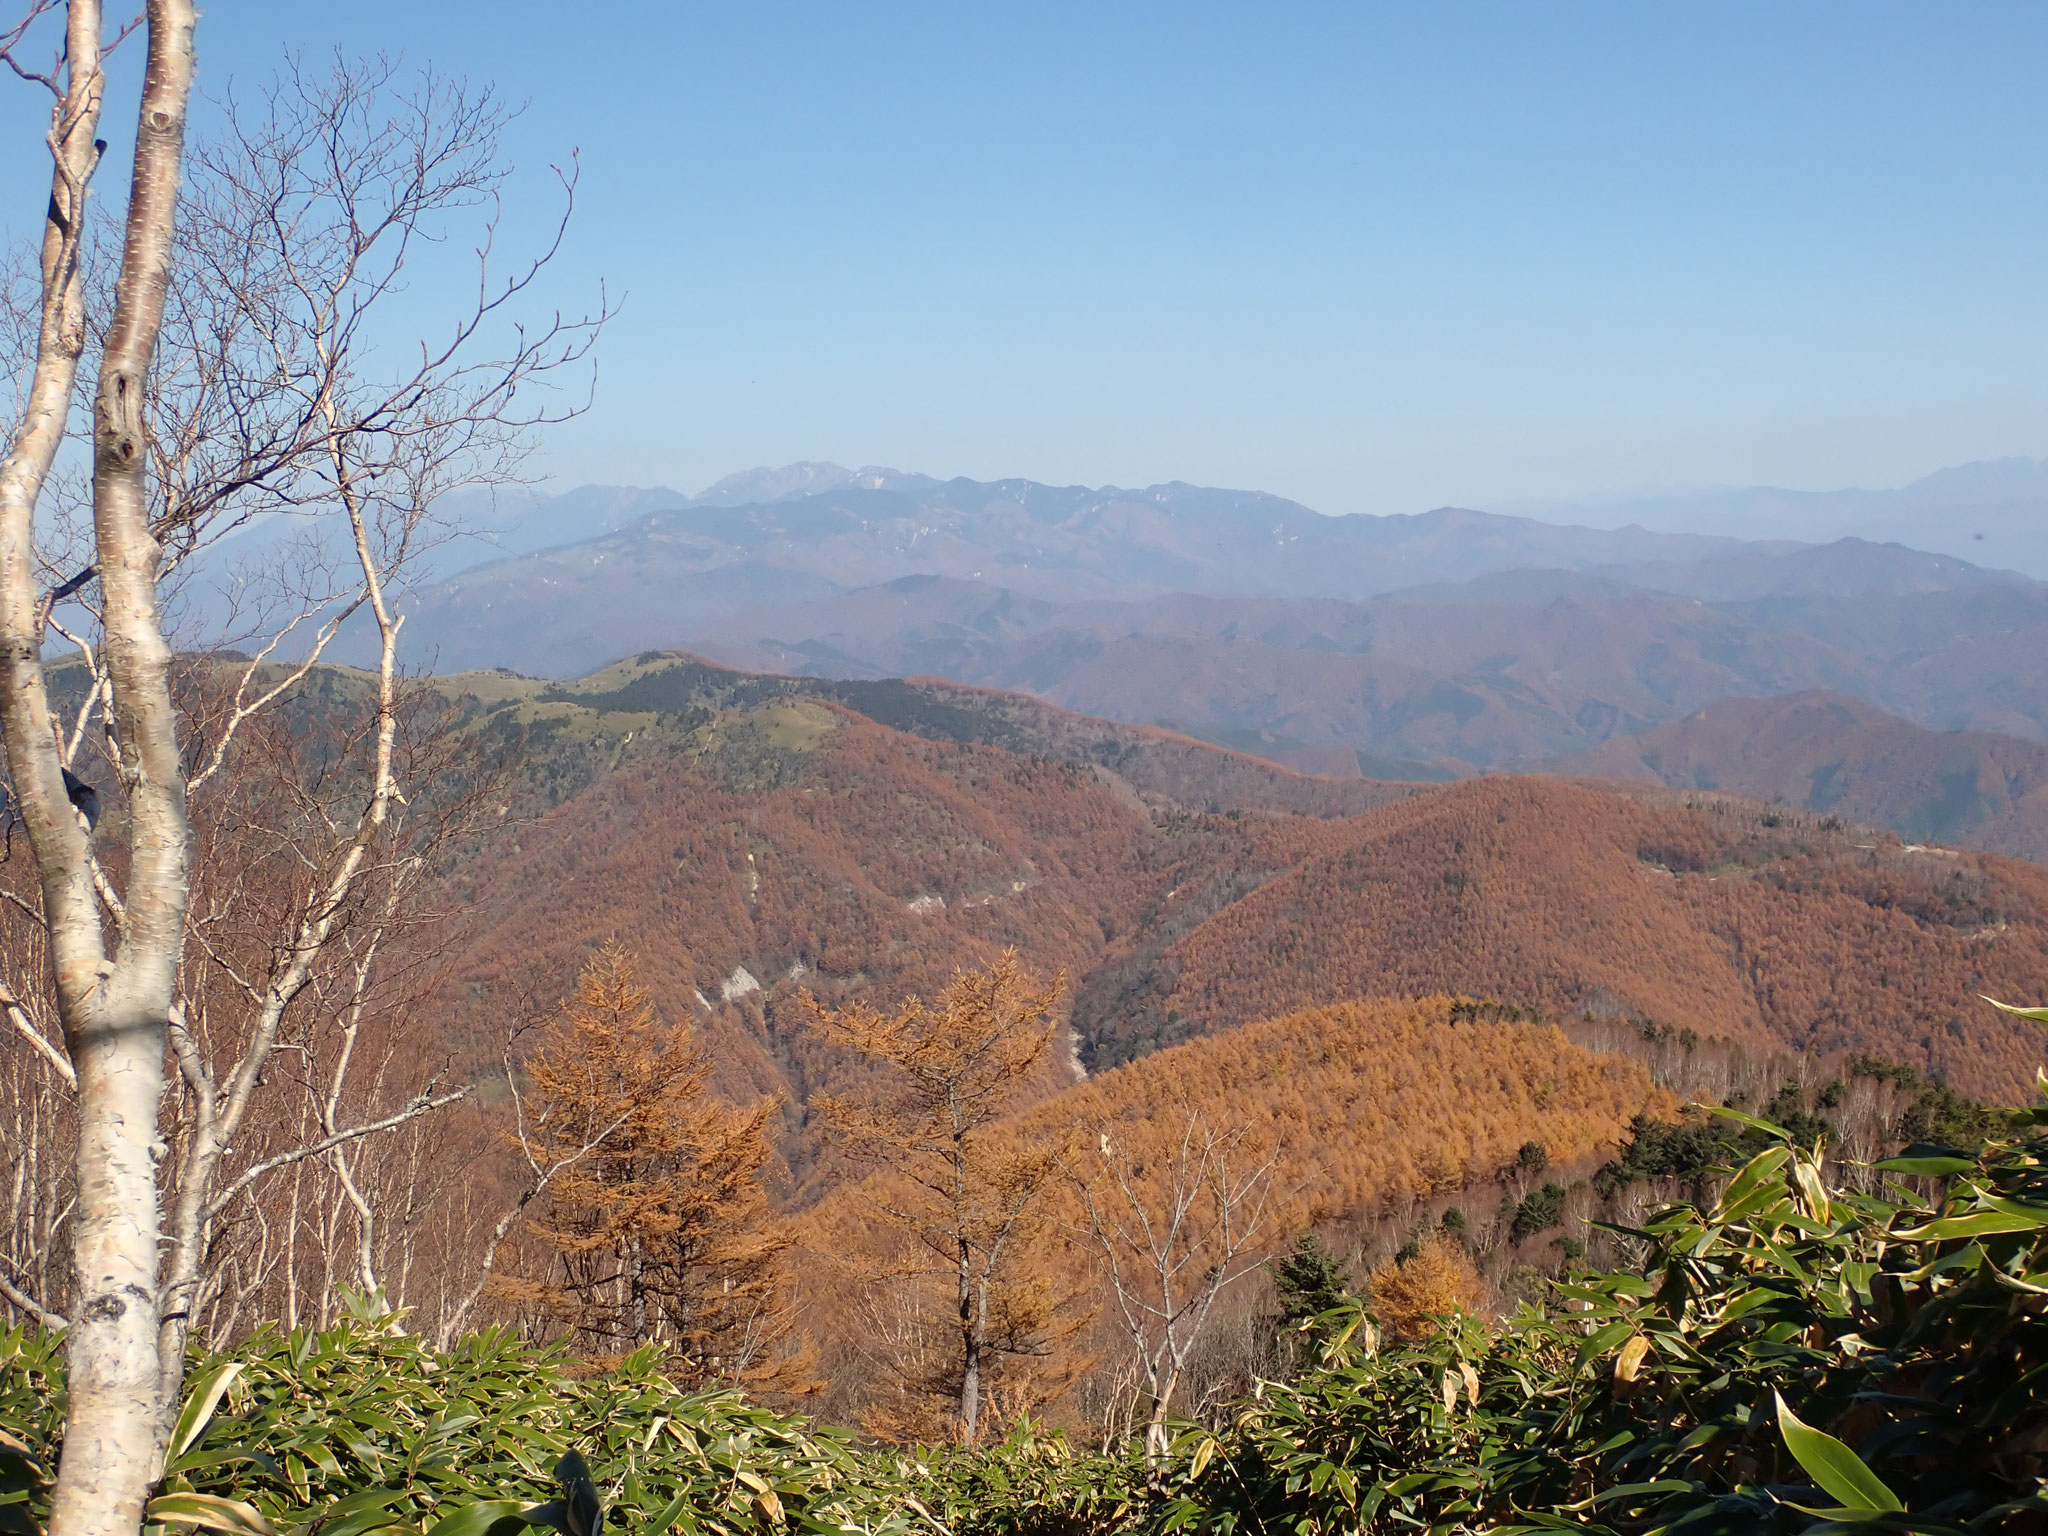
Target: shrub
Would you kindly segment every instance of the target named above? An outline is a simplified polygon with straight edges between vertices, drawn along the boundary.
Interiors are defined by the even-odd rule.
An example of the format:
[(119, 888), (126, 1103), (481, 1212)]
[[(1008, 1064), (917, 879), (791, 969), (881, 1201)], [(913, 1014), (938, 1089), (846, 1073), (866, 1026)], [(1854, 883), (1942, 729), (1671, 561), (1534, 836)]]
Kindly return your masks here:
[[(1776, 1138), (1738, 1171), (1717, 1200), (1666, 1206), (1632, 1234), (1646, 1252), (1641, 1266), (1557, 1286), (1558, 1309), (1528, 1308), (1497, 1330), (1463, 1318), (1416, 1347), (1377, 1352), (1362, 1319), (1340, 1338), (1323, 1369), (1261, 1392), (1223, 1435), (1189, 1430), (1173, 1488), (1151, 1529), (1429, 1532), (1582, 1530), (1608, 1536), (1661, 1532), (1753, 1536), (1809, 1530), (1974, 1533), (2039, 1530), (2047, 1519), (2048, 1326), (2037, 1301), (2048, 1259), (2048, 1148), (2033, 1140), (1992, 1144), (1973, 1157), (1911, 1156), (1878, 1166), (1898, 1178), (1881, 1198), (1828, 1189), (1812, 1153)], [(2047, 1108), (2025, 1118), (2048, 1126)]]
[[(860, 1528), (887, 1505), (888, 1484), (844, 1436), (746, 1403), (735, 1390), (685, 1393), (662, 1377), (653, 1351), (642, 1351), (603, 1376), (571, 1377), (558, 1353), (524, 1346), (502, 1331), (485, 1332), (440, 1355), (365, 1309), (335, 1329), (260, 1333), (227, 1356), (195, 1360), (189, 1400), (152, 1519), (232, 1530), (327, 1528), (342, 1520), (351, 1535), (483, 1536), (486, 1526), (553, 1499), (555, 1465), (573, 1448), (590, 1463), (621, 1528), (689, 1530), (707, 1520), (742, 1528), (794, 1518)], [(42, 1529), (47, 1519), (48, 1477), (61, 1441), (63, 1394), (55, 1340), (19, 1328), (0, 1336), (0, 1529)]]

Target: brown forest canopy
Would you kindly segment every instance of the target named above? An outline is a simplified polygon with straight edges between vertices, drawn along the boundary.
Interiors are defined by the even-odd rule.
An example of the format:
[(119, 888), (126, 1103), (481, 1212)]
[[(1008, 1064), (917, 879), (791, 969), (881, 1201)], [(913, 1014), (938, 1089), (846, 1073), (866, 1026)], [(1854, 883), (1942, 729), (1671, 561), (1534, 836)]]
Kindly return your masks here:
[(690, 1000), (729, 1093), (801, 1101), (833, 1063), (782, 1018), (800, 986), (830, 1003), (934, 993), (953, 970), (1015, 946), (1035, 968), (1069, 974), (1078, 1057), (1093, 1067), (1305, 1005), (1436, 992), (1488, 997), (1553, 1013), (1640, 1015), (1699, 1034), (1823, 1052), (1850, 1047), (1892, 1057), (1980, 1096), (2016, 1101), (2032, 1083), (2034, 1040), (1974, 998), (2048, 996), (2048, 870), (1983, 853), (1917, 847), (1840, 822), (1701, 793), (1621, 792), (1537, 778), (1388, 789), (1354, 815), (1342, 800), (1314, 803), (1316, 783), (1160, 733), (1102, 726), (1006, 696), (938, 684), (862, 685), (838, 698), (791, 694), (783, 683), (651, 656), (578, 689), (483, 675), (475, 729), (504, 732), (528, 761), (525, 817), (452, 871), (452, 889), (475, 913), (455, 1014), (473, 1026), (517, 995), (559, 996), (591, 948), (615, 934), (633, 944), (657, 996)]

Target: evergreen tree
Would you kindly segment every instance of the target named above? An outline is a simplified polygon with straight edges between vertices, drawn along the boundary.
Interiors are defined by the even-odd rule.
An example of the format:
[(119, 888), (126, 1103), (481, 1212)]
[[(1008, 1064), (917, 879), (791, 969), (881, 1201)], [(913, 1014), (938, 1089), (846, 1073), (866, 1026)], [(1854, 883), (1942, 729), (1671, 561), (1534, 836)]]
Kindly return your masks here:
[(1303, 1233), (1292, 1248), (1274, 1259), (1269, 1268), (1280, 1305), (1279, 1322), (1284, 1328), (1305, 1324), (1339, 1307), (1349, 1296), (1342, 1262), (1327, 1250), (1313, 1233)]

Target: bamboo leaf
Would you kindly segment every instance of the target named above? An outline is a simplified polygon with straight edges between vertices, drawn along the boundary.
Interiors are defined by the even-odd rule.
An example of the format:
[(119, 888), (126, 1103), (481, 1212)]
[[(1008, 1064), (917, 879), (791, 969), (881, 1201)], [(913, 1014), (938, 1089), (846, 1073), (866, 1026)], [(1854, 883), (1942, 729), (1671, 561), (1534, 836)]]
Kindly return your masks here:
[(266, 1518), (253, 1506), (245, 1502), (203, 1493), (173, 1492), (159, 1495), (150, 1501), (145, 1510), (145, 1519), (151, 1523), (192, 1525), (237, 1536), (274, 1536)]
[(529, 1505), (519, 1500), (491, 1500), (471, 1504), (456, 1510), (427, 1528), (424, 1536), (481, 1536), (502, 1521), (511, 1521), (527, 1525), (546, 1522), (531, 1517), (542, 1507)]
[(1919, 1227), (1895, 1232), (1891, 1235), (1900, 1240), (1935, 1242), (2036, 1230), (2048, 1226), (2048, 1208), (2037, 1213), (1993, 1210), (1979, 1211), (1938, 1219)]
[(168, 1452), (169, 1470), (178, 1470), (176, 1462), (201, 1436), (221, 1399), (244, 1367), (242, 1362), (223, 1362), (196, 1386), (174, 1425)]
[(1710, 1218), (1713, 1222), (1724, 1223), (1733, 1219), (1736, 1213), (1745, 1213), (1757, 1201), (1773, 1192), (1773, 1181), (1792, 1154), (1790, 1147), (1782, 1144), (1765, 1149), (1750, 1160), (1731, 1180)]
[(1774, 1123), (1726, 1106), (1708, 1106), (1710, 1113), (1716, 1116), (1733, 1120), (1771, 1136), (1789, 1141), (1790, 1133)]
[(1875, 1170), (1912, 1176), (1933, 1177), (1946, 1176), (1968, 1172), (1977, 1167), (1973, 1160), (1958, 1156), (1929, 1155), (1925, 1156), (1902, 1156), (1884, 1160), (1871, 1165)]
[(1843, 1442), (1800, 1421), (1778, 1393), (1774, 1392), (1780, 1431), (1789, 1451), (1815, 1482), (1847, 1508), (1874, 1513), (1899, 1513), (1905, 1508), (1893, 1491)]
[(1989, 1003), (1994, 1007), (2009, 1014), (2035, 1022), (2048, 1023), (2048, 1008), (2040, 1007), (2026, 1007), (2010, 1005), (1988, 996), (1980, 994), (1981, 999)]

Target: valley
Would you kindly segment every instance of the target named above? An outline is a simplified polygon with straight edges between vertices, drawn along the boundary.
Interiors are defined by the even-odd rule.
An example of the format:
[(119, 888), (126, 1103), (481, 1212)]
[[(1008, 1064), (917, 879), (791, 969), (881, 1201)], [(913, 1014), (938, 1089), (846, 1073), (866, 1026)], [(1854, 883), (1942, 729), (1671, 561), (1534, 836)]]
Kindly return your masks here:
[(732, 1084), (800, 1103), (818, 1068), (774, 1021), (793, 993), (930, 994), (954, 969), (1014, 946), (1037, 967), (1069, 976), (1077, 1057), (1096, 1067), (1304, 1006), (1439, 993), (1495, 999), (1558, 1015), (1635, 1017), (1761, 1048), (1874, 1051), (1994, 1099), (2020, 1093), (2032, 1078), (2033, 1034), (1970, 1001), (1975, 995), (2048, 996), (2048, 869), (1979, 852), (1917, 847), (1842, 817), (1779, 809), (1732, 794), (1493, 777), (1436, 786), (1308, 778), (1159, 731), (1109, 726), (987, 690), (752, 677), (653, 653), (576, 686), (483, 677), (471, 728), (518, 738), (551, 767), (515, 828), (450, 876), (473, 915), (464, 990), (489, 998), (511, 978), (540, 997), (561, 993), (589, 947), (614, 933), (638, 949), (663, 997), (694, 998)]

